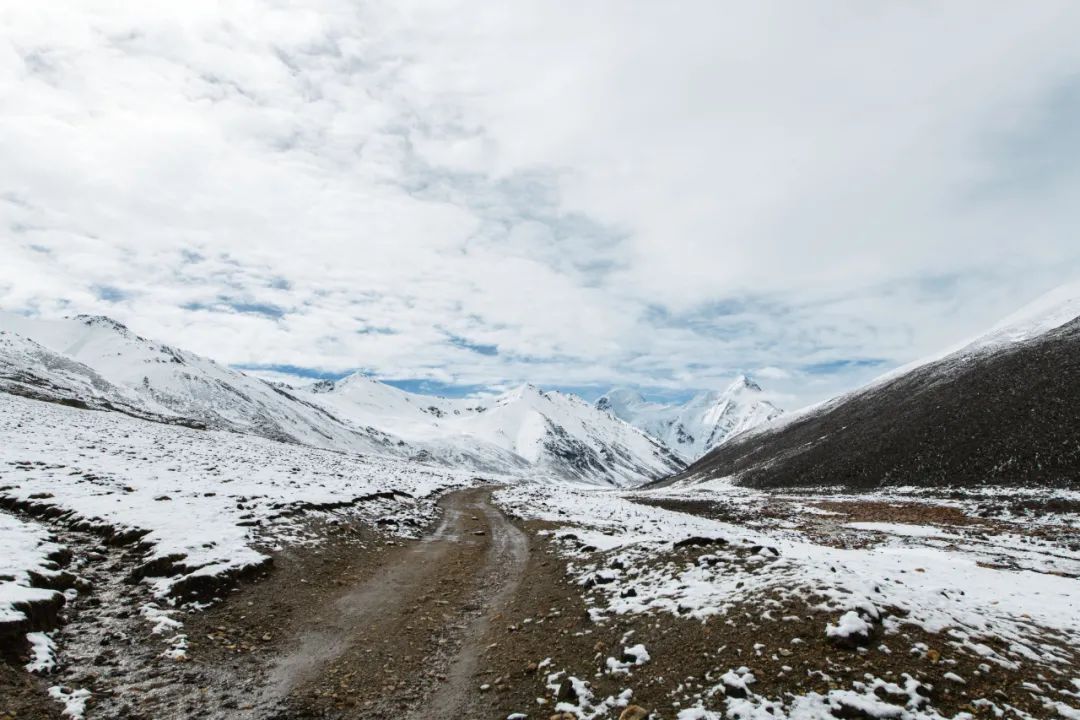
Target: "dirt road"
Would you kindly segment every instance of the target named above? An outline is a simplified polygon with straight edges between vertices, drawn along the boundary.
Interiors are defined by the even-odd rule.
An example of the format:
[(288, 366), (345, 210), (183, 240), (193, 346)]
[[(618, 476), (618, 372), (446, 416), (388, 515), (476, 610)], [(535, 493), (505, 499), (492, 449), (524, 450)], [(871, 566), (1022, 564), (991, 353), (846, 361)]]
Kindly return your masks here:
[(387, 553), (375, 573), (346, 590), (331, 602), (310, 609), (310, 614), (293, 629), (282, 654), (272, 664), (251, 712), (252, 717), (317, 715), (430, 718), (433, 710), (467, 717), (471, 699), (481, 693), (475, 675), (481, 642), (492, 619), (515, 591), (528, 557), (528, 538), (489, 502), (491, 490), (477, 489), (449, 494), (440, 504), (444, 515), (435, 530), (422, 540)]

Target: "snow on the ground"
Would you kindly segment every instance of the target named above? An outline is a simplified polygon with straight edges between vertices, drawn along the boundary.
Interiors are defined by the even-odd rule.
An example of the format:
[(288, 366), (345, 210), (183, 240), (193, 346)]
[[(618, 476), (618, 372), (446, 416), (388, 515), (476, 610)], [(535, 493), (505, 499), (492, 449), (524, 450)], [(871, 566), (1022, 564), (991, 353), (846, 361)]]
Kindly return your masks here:
[(947, 537), (949, 534), (938, 528), (930, 526), (901, 523), (875, 522), (852, 522), (844, 524), (846, 527), (858, 530), (872, 531), (890, 534), (914, 537)]
[[(715, 712), (698, 707), (684, 709), (678, 713), (677, 720), (832, 720), (838, 717), (878, 718), (882, 720), (947, 720), (940, 713), (926, 705), (926, 700), (916, 691), (920, 683), (907, 676), (903, 685), (874, 678), (864, 682), (855, 682), (852, 689), (835, 689), (826, 693), (810, 692), (785, 699), (772, 699), (755, 695), (750, 691), (751, 683), (745, 682), (741, 685), (747, 696), (739, 698), (730, 697), (726, 700), (726, 713)], [(901, 705), (884, 701), (880, 695), (895, 698), (907, 698)], [(963, 712), (950, 720), (970, 720), (973, 716)], [(747, 679), (744, 674), (739, 680)]]
[[(333, 452), (222, 431), (203, 431), (146, 422), (115, 413), (87, 411), (0, 394), (0, 496), (58, 507), (93, 525), (146, 532), (139, 542), (153, 546), (144, 560), (169, 559), (181, 572), (153, 580), (155, 594), (162, 596), (184, 578), (215, 575), (259, 564), (267, 557), (255, 544), (270, 546), (297, 539), (295, 511), (317, 505), (349, 512), (353, 501), (380, 493), (404, 493), (413, 498), (425, 498), (449, 488), (471, 484), (471, 475), (386, 458)], [(26, 587), (25, 570), (41, 567), (48, 550), (41, 529), (0, 512), (0, 561), (14, 566), (0, 576), (14, 575), (16, 581), (0, 583), (0, 613), (10, 613), (12, 601), (49, 592)], [(383, 522), (402, 531), (421, 525), (430, 509), (393, 498), (375, 498), (356, 506), (355, 512), (391, 516)]]
[(62, 714), (74, 720), (80, 720), (85, 716), (86, 706), (91, 696), (90, 690), (82, 689), (74, 689), (64, 686), (53, 686), (48, 689), (49, 696), (63, 704)]
[[(571, 572), (595, 604), (589, 614), (600, 623), (613, 614), (666, 613), (699, 618), (720, 616), (750, 600), (767, 613), (775, 603), (770, 597), (797, 597), (834, 616), (820, 631), (834, 641), (859, 643), (876, 626), (889, 635), (909, 623), (937, 633), (956, 648), (1009, 668), (1031, 660), (1067, 673), (1074, 658), (1065, 656), (1056, 644), (1073, 645), (1080, 641), (1080, 552), (1069, 544), (1049, 546), (1005, 529), (992, 536), (982, 527), (970, 535), (946, 533), (934, 526), (899, 523), (841, 523), (838, 528), (876, 536), (873, 543), (842, 548), (821, 544), (800, 532), (798, 524), (781, 517), (765, 517), (743, 526), (632, 502), (636, 499), (721, 500), (751, 516), (766, 503), (764, 494), (718, 482), (692, 492), (620, 493), (526, 485), (501, 489), (495, 498), (518, 516), (553, 523)], [(723, 713), (699, 707), (681, 709), (679, 719), (764, 718), (808, 720), (852, 713), (905, 720), (937, 720), (941, 716), (917, 696), (915, 680), (891, 681), (869, 677), (846, 688), (774, 699), (752, 693), (753, 675), (732, 668), (712, 693), (725, 702)], [(809, 504), (826, 497), (794, 497), (816, 522), (831, 521), (836, 514)], [(1046, 698), (1047, 708), (1065, 718), (1073, 710), (1056, 699)], [(672, 556), (676, 546), (691, 546), (697, 558)], [(879, 694), (912, 698), (906, 706), (883, 701)], [(984, 639), (1005, 639), (1004, 649), (994, 650)], [(999, 499), (1018, 497), (997, 490)], [(732, 687), (747, 697), (729, 694)]]
[(832, 638), (850, 638), (854, 636), (858, 636), (869, 637), (872, 628), (870, 624), (858, 613), (850, 609), (842, 615), (835, 625), (831, 623), (827, 624), (825, 632), (826, 636)]
[(16, 622), (26, 620), (26, 614), (15, 605), (47, 600), (59, 594), (54, 590), (31, 587), (30, 572), (46, 576), (53, 574), (54, 568), (47, 556), (60, 548), (48, 540), (48, 533), (42, 528), (0, 512), (0, 623)]
[[(596, 605), (589, 612), (599, 623), (612, 614), (668, 613), (701, 619), (722, 614), (751, 600), (768, 613), (771, 598), (798, 598), (834, 617), (820, 632), (843, 637), (865, 633), (874, 624), (890, 634), (908, 623), (941, 634), (954, 647), (1007, 668), (1029, 659), (1067, 670), (1071, 661), (1054, 642), (1074, 647), (1080, 639), (1080, 548), (1058, 545), (1043, 553), (1020, 535), (985, 536), (955, 542), (920, 530), (886, 537), (885, 543), (840, 548), (814, 542), (782, 518), (752, 528), (634, 502), (629, 498), (648, 499), (649, 493), (630, 494), (528, 484), (500, 489), (495, 499), (519, 517), (555, 523), (553, 533), (569, 561), (568, 569)], [(804, 697), (787, 710), (790, 718), (819, 717), (812, 712), (841, 704), (864, 706), (869, 714), (895, 707), (874, 699), (871, 685), (844, 691), (852, 695)], [(1017, 563), (1007, 568), (987, 562), (984, 545), (1011, 550)], [(740, 706), (728, 705), (728, 717), (767, 717), (753, 697)], [(728, 495), (733, 503), (751, 506), (763, 496), (753, 491), (731, 487)], [(698, 557), (672, 555), (679, 546), (693, 546)], [(718, 483), (708, 493), (714, 499), (725, 495), (725, 486)], [(985, 642), (988, 637), (1004, 640), (1004, 649), (996, 650)], [(914, 713), (882, 717), (930, 718)], [(689, 712), (684, 717), (720, 717), (716, 715)], [(901, 524), (889, 523), (885, 529), (892, 532)]]
[(43, 632), (28, 633), (26, 637), (31, 646), (31, 661), (24, 666), (28, 672), (39, 673), (48, 673), (55, 669), (57, 665), (55, 656), (56, 644), (50, 634)]

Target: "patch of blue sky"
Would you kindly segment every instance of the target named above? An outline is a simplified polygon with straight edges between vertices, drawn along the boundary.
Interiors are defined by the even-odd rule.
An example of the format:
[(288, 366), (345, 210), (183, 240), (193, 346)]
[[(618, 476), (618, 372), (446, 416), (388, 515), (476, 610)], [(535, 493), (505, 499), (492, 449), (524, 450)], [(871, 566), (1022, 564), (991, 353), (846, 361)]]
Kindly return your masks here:
[(275, 319), (279, 319), (285, 315), (285, 310), (275, 305), (267, 303), (226, 301), (224, 304), (236, 312), (244, 314), (255, 314)]
[(861, 369), (878, 367), (888, 364), (888, 360), (880, 358), (854, 358), (850, 359), (840, 359), (804, 365), (799, 368), (802, 372), (813, 375), (827, 375)]
[(469, 384), (457, 384), (425, 379), (396, 379), (381, 381), (386, 384), (411, 393), (452, 398), (471, 396), (488, 391), (488, 387), (483, 385)]
[(295, 376), (299, 378), (318, 380), (339, 380), (351, 374), (351, 372), (336, 372), (323, 370), (315, 368), (286, 364), (270, 364), (235, 364), (231, 366), (237, 370), (257, 372), (269, 372)]
[(190, 302), (180, 306), (186, 310), (195, 311), (204, 310), (214, 312), (225, 312), (230, 311), (243, 314), (253, 314), (276, 319), (284, 317), (286, 310), (278, 306), (268, 303), (237, 301), (222, 299), (214, 303)]
[(476, 343), (470, 341), (463, 337), (455, 335), (448, 335), (449, 343), (460, 348), (465, 349), (478, 354), (488, 356), (494, 356), (498, 355), (498, 347), (495, 345)]
[(95, 285), (92, 289), (96, 297), (107, 302), (113, 303), (120, 302), (130, 297), (132, 294), (114, 286), (106, 285)]

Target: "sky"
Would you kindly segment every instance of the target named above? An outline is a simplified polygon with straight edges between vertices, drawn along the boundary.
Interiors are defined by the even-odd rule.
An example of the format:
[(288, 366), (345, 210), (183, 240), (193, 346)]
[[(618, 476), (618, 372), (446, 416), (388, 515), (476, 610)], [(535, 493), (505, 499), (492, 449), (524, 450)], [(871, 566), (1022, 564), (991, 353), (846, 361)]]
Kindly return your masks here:
[(736, 373), (749, 372), (788, 409), (817, 401), (976, 333), (1044, 292), (1080, 275), (1080, 4), (1073, 2), (786, 2), (516, 0), (510, 3), (327, 0), (121, 3), (90, 1), (0, 4), (0, 308), (46, 317), (99, 312), (114, 317), (138, 332), (271, 377), (335, 377), (358, 370), (422, 392), (484, 392), (526, 381), (594, 396), (610, 385), (634, 385), (659, 398), (725, 386)]

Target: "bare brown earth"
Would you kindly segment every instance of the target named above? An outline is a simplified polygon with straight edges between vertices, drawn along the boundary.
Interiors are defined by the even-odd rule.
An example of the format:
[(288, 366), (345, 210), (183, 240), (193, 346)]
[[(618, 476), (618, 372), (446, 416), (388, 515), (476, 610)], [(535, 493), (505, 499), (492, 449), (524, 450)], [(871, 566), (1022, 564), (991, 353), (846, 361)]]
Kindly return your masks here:
[[(62, 683), (94, 690), (87, 717), (138, 720), (185, 718), (296, 720), (370, 718), (506, 718), (513, 713), (548, 720), (566, 674), (588, 681), (598, 700), (631, 689), (634, 702), (652, 712), (653, 719), (670, 718), (692, 704), (728, 670), (746, 665), (758, 679), (752, 690), (767, 697), (844, 688), (869, 674), (893, 681), (907, 673), (922, 683), (935, 707), (949, 716), (965, 711), (977, 718), (993, 717), (992, 708), (971, 704), (982, 697), (1039, 717), (1051, 717), (1023, 684), (1066, 685), (1069, 678), (1034, 664), (989, 668), (941, 635), (904, 625), (899, 634), (877, 637), (865, 649), (844, 649), (828, 644), (821, 630), (831, 618), (798, 599), (755, 597), (723, 616), (703, 621), (663, 613), (617, 616), (596, 624), (586, 613), (592, 591), (573, 584), (566, 572), (566, 557), (544, 523), (511, 521), (489, 502), (490, 489), (475, 489), (450, 494), (440, 502), (441, 514), (419, 541), (395, 541), (370, 526), (320, 519), (308, 528), (324, 541), (275, 553), (273, 573), (238, 586), (224, 602), (183, 618), (190, 643), (186, 662), (160, 657), (164, 640), (145, 631), (146, 621), (121, 616), (135, 604), (138, 588), (116, 587), (102, 591), (97, 608), (84, 598), (68, 609), (70, 622), (59, 638), (70, 666), (46, 680), (29, 677), (9, 662), (0, 674), (0, 718), (55, 718), (58, 706), (42, 694), (47, 685)], [(646, 645), (652, 660), (621, 677), (605, 673), (605, 659), (638, 642)], [(828, 507), (846, 518), (897, 520), (916, 509), (854, 504)], [(685, 547), (658, 555), (654, 562), (692, 562), (709, 548)], [(123, 551), (113, 550), (98, 563), (103, 574), (123, 563)], [(80, 623), (79, 614), (107, 613), (113, 622)], [(686, 504), (680, 512), (736, 512)], [(704, 705), (723, 710), (722, 694)], [(950, 672), (965, 679), (964, 684), (946, 679)], [(618, 718), (618, 708), (601, 717)]]

